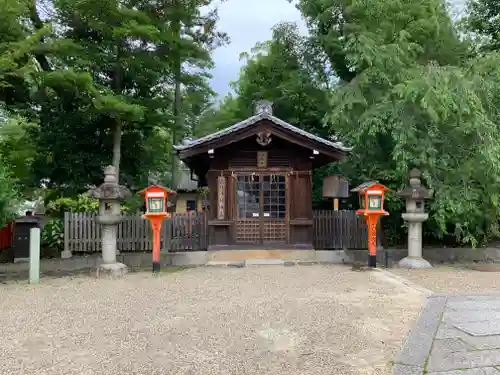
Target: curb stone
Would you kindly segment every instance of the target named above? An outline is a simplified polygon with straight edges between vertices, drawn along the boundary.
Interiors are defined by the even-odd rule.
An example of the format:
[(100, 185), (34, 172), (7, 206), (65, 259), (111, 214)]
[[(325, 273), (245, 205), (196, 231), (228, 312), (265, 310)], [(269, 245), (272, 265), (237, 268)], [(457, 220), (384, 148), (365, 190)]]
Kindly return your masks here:
[(410, 332), (407, 340), (402, 349), (396, 357), (395, 364), (393, 368), (392, 375), (419, 375), (424, 373), (427, 360), (430, 354), (434, 339), (442, 317), (447, 299), (445, 296), (433, 296), (426, 299), (425, 305), (419, 316), (416, 323)]

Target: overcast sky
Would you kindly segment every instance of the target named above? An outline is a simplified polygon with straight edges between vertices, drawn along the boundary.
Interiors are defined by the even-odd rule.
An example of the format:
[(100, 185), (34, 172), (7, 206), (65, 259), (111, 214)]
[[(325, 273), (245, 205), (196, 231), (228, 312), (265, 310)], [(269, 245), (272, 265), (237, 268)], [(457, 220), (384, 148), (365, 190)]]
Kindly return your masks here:
[(231, 40), (228, 46), (217, 49), (214, 54), (215, 68), (213, 72), (212, 89), (222, 96), (230, 90), (229, 83), (237, 78), (241, 65), (239, 57), (242, 52), (249, 52), (257, 42), (262, 42), (270, 39), (273, 26), (283, 21), (300, 23), (305, 28), (298, 10), (286, 0), (229, 0), (219, 5), (219, 28), (228, 34)]
[[(298, 10), (286, 0), (229, 0), (219, 5), (219, 28), (228, 34), (231, 40), (230, 44), (226, 47), (217, 49), (214, 54), (215, 68), (213, 72), (212, 87), (214, 91), (223, 96), (230, 91), (229, 83), (237, 79), (241, 64), (239, 57), (242, 52), (248, 52), (257, 43), (271, 39), (271, 30), (273, 26), (283, 21), (296, 22), (305, 29), (304, 23)], [(451, 0), (455, 14), (461, 7), (465, 0)]]

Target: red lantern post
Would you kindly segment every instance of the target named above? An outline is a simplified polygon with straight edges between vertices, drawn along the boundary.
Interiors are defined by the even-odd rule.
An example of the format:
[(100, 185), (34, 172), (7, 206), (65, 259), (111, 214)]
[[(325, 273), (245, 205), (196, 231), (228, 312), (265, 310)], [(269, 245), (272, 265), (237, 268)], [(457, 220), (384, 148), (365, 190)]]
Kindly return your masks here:
[(162, 221), (170, 215), (167, 212), (167, 203), (168, 195), (175, 195), (176, 192), (168, 188), (157, 185), (153, 185), (137, 193), (145, 199), (146, 205), (146, 212), (144, 216), (151, 224), (153, 236), (153, 247), (152, 251), (153, 273), (158, 273), (160, 270), (160, 241)]
[(368, 247), (369, 253), (368, 266), (375, 268), (376, 266), (377, 231), (377, 227), (378, 221), (381, 216), (387, 216), (390, 214), (384, 210), (384, 200), (385, 192), (390, 190), (387, 187), (375, 181), (365, 183), (350, 191), (357, 192), (359, 196), (360, 208), (355, 212), (359, 215), (364, 215), (368, 229)]

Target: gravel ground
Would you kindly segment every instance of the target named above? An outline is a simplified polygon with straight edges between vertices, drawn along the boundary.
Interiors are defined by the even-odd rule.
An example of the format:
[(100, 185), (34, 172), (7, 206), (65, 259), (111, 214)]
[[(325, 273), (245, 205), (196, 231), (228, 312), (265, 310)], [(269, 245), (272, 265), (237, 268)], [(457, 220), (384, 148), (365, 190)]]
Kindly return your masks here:
[(148, 273), (129, 274), (123, 279), (111, 280), (82, 277), (54, 279), (44, 279), (39, 286), (15, 283), (0, 286), (0, 374), (59, 375), (157, 374), (188, 375), (271, 374), (275, 375), (350, 374), (390, 374), (390, 362), (404, 341), (423, 304), (424, 295), (378, 271), (354, 272), (343, 266), (263, 266), (242, 268), (200, 268), (154, 277)]
[(470, 293), (480, 292), (500, 291), (500, 272), (482, 272), (468, 269), (463, 266), (442, 265), (444, 266), (437, 266), (432, 269), (426, 270), (395, 268), (389, 271), (423, 287), (435, 292)]

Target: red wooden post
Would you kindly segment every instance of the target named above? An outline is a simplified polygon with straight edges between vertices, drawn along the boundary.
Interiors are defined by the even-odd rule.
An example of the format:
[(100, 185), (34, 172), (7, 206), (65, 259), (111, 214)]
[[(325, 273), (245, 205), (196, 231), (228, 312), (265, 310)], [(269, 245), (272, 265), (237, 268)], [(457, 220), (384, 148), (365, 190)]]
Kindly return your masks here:
[(359, 193), (360, 207), (356, 212), (359, 215), (364, 215), (368, 229), (368, 248), (369, 254), (368, 263), (369, 267), (376, 267), (377, 225), (380, 217), (389, 215), (389, 213), (384, 210), (384, 198), (385, 192), (390, 190), (386, 187), (376, 181), (364, 183), (351, 191)]
[(160, 242), (162, 221), (170, 215), (167, 212), (167, 203), (168, 195), (176, 194), (176, 192), (170, 189), (157, 185), (152, 185), (138, 193), (143, 196), (146, 202), (146, 212), (143, 216), (150, 221), (153, 235), (152, 261), (153, 273), (158, 273), (160, 270)]

